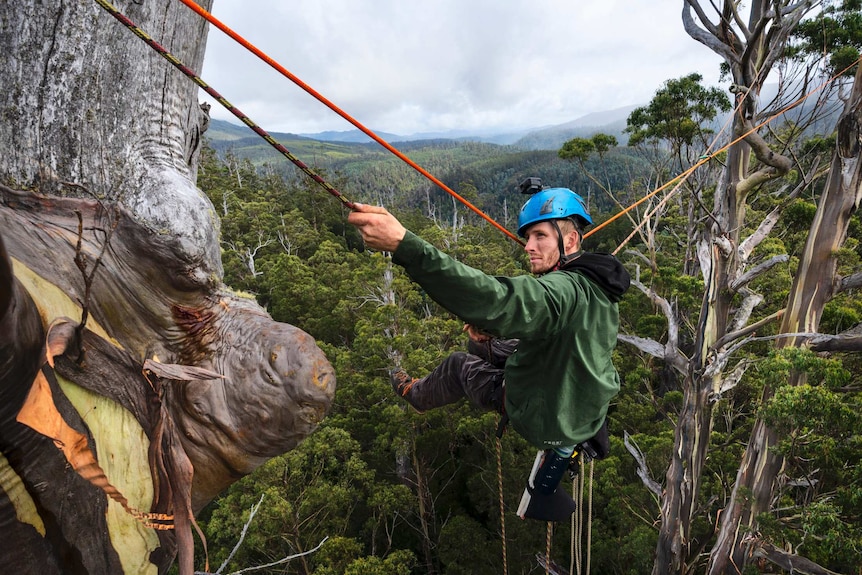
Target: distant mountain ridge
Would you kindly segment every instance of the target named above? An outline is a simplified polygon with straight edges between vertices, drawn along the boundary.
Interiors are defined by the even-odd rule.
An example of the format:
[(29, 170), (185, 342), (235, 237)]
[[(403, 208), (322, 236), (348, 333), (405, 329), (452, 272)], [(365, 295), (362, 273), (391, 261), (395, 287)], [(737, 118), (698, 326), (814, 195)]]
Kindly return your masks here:
[[(474, 141), (504, 145), (514, 145), (531, 149), (557, 149), (567, 140), (577, 136), (588, 137), (597, 132), (609, 133), (613, 135), (621, 134), (626, 125), (627, 116), (639, 105), (633, 105), (625, 107), (592, 113), (562, 124), (510, 131), (500, 130), (452, 130), (439, 132), (426, 132), (403, 135), (381, 132), (374, 132), (387, 142), (438, 140)], [(316, 133), (302, 133), (301, 136), (321, 141), (368, 143), (373, 140), (361, 131), (355, 129), (344, 131), (328, 131)]]
[[(511, 131), (465, 130), (453, 130), (441, 132), (427, 132), (404, 135), (374, 131), (378, 136), (388, 143), (403, 142), (417, 142), (431, 140), (471, 141), (517, 147), (530, 150), (557, 149), (566, 141), (575, 137), (589, 137), (598, 132), (614, 135), (622, 142), (626, 139), (622, 134), (628, 116), (637, 105), (610, 110), (591, 113), (563, 124)], [(367, 144), (374, 140), (358, 129), (343, 131), (329, 131), (298, 134), (269, 132), (276, 140), (302, 140), (351, 144)], [(236, 145), (247, 138), (259, 138), (247, 126), (223, 120), (212, 119), (206, 135), (212, 140), (231, 141)]]
[[(523, 150), (557, 150), (568, 140), (578, 137), (588, 138), (599, 132), (616, 137), (619, 145), (626, 146), (629, 137), (625, 132), (628, 117), (634, 109), (648, 104), (644, 103), (590, 113), (571, 121), (556, 125), (542, 126), (520, 130), (452, 130), (440, 132), (424, 132), (405, 135), (379, 131), (374, 132), (387, 143), (416, 143), (435, 141), (474, 142), (514, 147)], [(353, 145), (368, 145), (374, 140), (358, 129), (343, 131), (328, 131), (298, 134), (269, 132), (277, 140), (291, 142), (294, 147), (322, 143)], [(253, 146), (262, 142), (260, 138), (245, 125), (223, 120), (212, 119), (206, 136), (219, 148)], [(761, 94), (761, 101), (770, 102), (778, 90), (777, 84), (766, 84)], [(784, 114), (791, 122), (808, 112), (810, 105), (804, 104), (797, 109)], [(713, 122), (716, 130), (727, 121), (727, 114), (720, 114)], [(832, 121), (835, 112), (825, 120)], [(835, 106), (836, 102), (829, 104)]]

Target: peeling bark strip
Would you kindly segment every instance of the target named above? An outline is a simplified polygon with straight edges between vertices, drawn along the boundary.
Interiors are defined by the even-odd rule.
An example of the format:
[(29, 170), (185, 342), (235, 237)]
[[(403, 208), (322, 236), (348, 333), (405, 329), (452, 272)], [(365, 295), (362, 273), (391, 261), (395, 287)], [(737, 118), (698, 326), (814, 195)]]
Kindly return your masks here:
[(51, 439), (64, 456), (72, 469), (95, 486), (103, 490), (109, 497), (117, 502), (132, 516), (147, 526), (156, 529), (173, 529), (173, 515), (161, 513), (146, 513), (132, 507), (126, 498), (108, 479), (89, 446), (89, 442), (87, 436), (73, 428), (63, 417), (56, 406), (52, 389), (59, 389), (59, 385), (51, 369), (54, 358), (48, 350), (45, 364), (39, 371), (27, 397), (17, 416), (16, 421)]
[[(0, 497), (0, 527), (20, 540), (14, 554), (0, 550), (0, 557), (21, 573), (78, 572), (92, 574), (130, 573), (128, 565), (145, 563), (124, 557), (130, 548), (148, 549), (149, 560), (164, 574), (178, 554), (181, 574), (194, 572), (193, 541), (194, 513), (227, 486), (268, 459), (289, 450), (315, 429), (328, 410), (334, 393), (333, 370), (310, 336), (291, 326), (274, 322), (255, 302), (235, 296), (214, 283), (201, 284), (183, 271), (188, 263), (177, 257), (176, 239), (152, 234), (122, 210), (105, 211), (98, 202), (77, 199), (49, 198), (0, 187), (0, 227), (8, 254), (0, 263), (0, 329), (18, 337), (0, 343), (0, 450), (36, 511), (34, 517), (20, 517), (23, 498)], [(126, 501), (106, 460), (122, 465), (128, 453), (101, 450), (99, 438), (112, 432), (86, 413), (86, 421), (66, 395), (78, 388), (121, 407), (127, 422), (138, 426), (149, 442), (148, 472), (134, 479), (153, 493), (148, 502)], [(142, 519), (156, 519), (159, 527), (172, 515), (176, 530), (143, 533), (144, 541), (132, 544), (135, 529), (121, 535), (111, 533), (106, 520), (108, 495)], [(61, 316), (80, 317), (84, 311), (77, 305), (86, 286), (75, 257), (92, 262), (96, 253), (104, 256), (91, 287), (88, 329), (80, 330), (74, 318), (47, 330), (41, 323)], [(102, 241), (109, 217), (114, 230), (107, 251)], [(69, 553), (83, 558), (79, 569), (66, 565)], [(26, 285), (13, 274), (13, 257), (16, 272), (26, 275)], [(82, 238), (77, 231), (79, 214), (84, 224)], [(31, 388), (35, 395), (22, 411)], [(143, 445), (129, 444), (130, 453)]]
[[(858, 208), (862, 193), (862, 173), (860, 132), (858, 127), (862, 122), (862, 66), (858, 66), (852, 92), (838, 125), (838, 143), (791, 290), (781, 327), (781, 333), (817, 333), (824, 306), (841, 286), (836, 274), (835, 253), (845, 242), (851, 217)], [(775, 432), (768, 428), (762, 419), (758, 419), (740, 465), (730, 501), (723, 513), (717, 541), (711, 553), (709, 571), (710, 575), (735, 573), (738, 566), (744, 566), (752, 553), (751, 542), (745, 535), (755, 529), (757, 515), (770, 509), (777, 477), (784, 462), (771, 448), (778, 442)], [(779, 346), (798, 346), (807, 344), (802, 337), (788, 337), (779, 342)], [(772, 396), (772, 389), (766, 388), (763, 392), (764, 401)], [(801, 383), (798, 377), (791, 384)]]
[[(0, 293), (5, 306), (0, 311), (0, 455), (0, 476), (3, 480), (0, 496), (0, 532), (4, 540), (0, 553), (5, 568), (11, 572), (28, 574), (91, 573), (123, 573), (119, 558), (109, 538), (106, 517), (107, 505), (104, 494), (73, 471), (51, 439), (16, 421), (16, 416), (25, 401), (33, 381), (39, 372), (41, 351), (44, 333), (36, 304), (12, 273), (11, 261), (0, 237)], [(87, 435), (86, 426), (58, 387), (50, 392), (58, 394), (56, 409), (81, 432)]]

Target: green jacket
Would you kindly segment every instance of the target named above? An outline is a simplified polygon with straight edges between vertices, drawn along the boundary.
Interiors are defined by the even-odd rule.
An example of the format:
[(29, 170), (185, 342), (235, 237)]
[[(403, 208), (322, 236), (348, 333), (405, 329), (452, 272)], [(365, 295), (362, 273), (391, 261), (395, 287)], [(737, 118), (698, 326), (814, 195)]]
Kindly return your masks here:
[(556, 271), (541, 276), (493, 277), (459, 262), (409, 232), (393, 254), (393, 261), (402, 267), (438, 303), (464, 321), (500, 337), (520, 339), (518, 349), (507, 361), (505, 369), (505, 405), (512, 427), (536, 448), (575, 445), (594, 436), (604, 420), (610, 401), (619, 392), (620, 380), (611, 358), (616, 343), (619, 321), (617, 301), (628, 286), (628, 275), (614, 257), (592, 253), (589, 258), (606, 258), (598, 272), (589, 274), (600, 282), (609, 274), (621, 274), (622, 292), (610, 295), (580, 272)]

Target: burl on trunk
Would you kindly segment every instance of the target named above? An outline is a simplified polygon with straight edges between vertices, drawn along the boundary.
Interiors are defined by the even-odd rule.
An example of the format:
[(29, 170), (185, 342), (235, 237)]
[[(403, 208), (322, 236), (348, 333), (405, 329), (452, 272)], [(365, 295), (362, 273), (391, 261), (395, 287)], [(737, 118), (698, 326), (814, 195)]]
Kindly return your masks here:
[(216, 279), (202, 280), (182, 256), (175, 236), (154, 233), (119, 207), (84, 199), (47, 197), (0, 186), (0, 427), (0, 531), (4, 538), (4, 564), (15, 573), (79, 573), (100, 574), (164, 572), (178, 554), (181, 573), (193, 572), (193, 514), (226, 487), (270, 458), (291, 449), (317, 427), (329, 408), (336, 387), (332, 368), (311, 337), (297, 328), (273, 321), (254, 301), (233, 294)]

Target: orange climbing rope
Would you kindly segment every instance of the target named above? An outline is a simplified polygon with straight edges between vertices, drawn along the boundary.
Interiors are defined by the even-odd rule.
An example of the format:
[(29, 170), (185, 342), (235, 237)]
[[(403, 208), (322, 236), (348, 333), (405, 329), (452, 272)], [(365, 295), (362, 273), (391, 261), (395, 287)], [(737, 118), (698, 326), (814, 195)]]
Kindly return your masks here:
[[(184, 4), (293, 82), (432, 182), (520, 245), (524, 245), (523, 241), (451, 189), (430, 173), (340, 108), (216, 18), (193, 0), (179, 0)], [(106, 0), (94, 0), (102, 7), (152, 47), (242, 121), (349, 208), (353, 210), (353, 204), (334, 188), (253, 122), (172, 55), (124, 16)], [(852, 64), (740, 136), (711, 153), (702, 155), (698, 161), (683, 172), (584, 234), (585, 239), (597, 232), (675, 183), (674, 191), (699, 167), (781, 115), (799, 105), (862, 60), (861, 56)], [(636, 228), (623, 243), (627, 242), (636, 232)]]
[[(435, 177), (336, 105), (222, 22), (192, 0), (179, 0), (184, 4), (297, 85), (403, 161), (519, 244), (523, 245), (523, 241), (481, 211), (468, 201), (452, 190)], [(797, 106), (813, 94), (822, 89), (835, 78), (845, 72), (848, 67), (756, 126), (744, 134), (712, 153), (703, 155), (697, 162), (678, 176), (662, 185), (585, 234), (584, 239), (595, 233), (675, 183), (679, 185), (697, 168), (782, 114)]]
[(266, 54), (245, 39), (192, 0), (179, 0), (184, 4), (244, 47), (319, 101), (406, 163), (411, 167), (513, 240), (522, 245), (522, 240), (487, 215), (467, 200), (448, 187), (441, 181), (347, 113)]
[[(770, 116), (743, 134), (729, 142), (714, 152), (702, 155), (697, 162), (677, 176), (657, 188), (625, 209), (621, 211), (584, 234), (584, 238), (588, 237), (627, 213), (639, 205), (653, 197), (676, 182), (677, 187), (683, 182), (699, 167), (730, 147), (744, 139), (781, 115), (798, 106), (814, 94), (822, 90), (833, 81), (855, 65), (862, 63), (862, 55), (857, 60), (796, 100)], [(740, 102), (734, 112), (739, 109)]]

